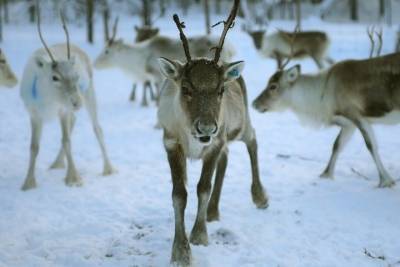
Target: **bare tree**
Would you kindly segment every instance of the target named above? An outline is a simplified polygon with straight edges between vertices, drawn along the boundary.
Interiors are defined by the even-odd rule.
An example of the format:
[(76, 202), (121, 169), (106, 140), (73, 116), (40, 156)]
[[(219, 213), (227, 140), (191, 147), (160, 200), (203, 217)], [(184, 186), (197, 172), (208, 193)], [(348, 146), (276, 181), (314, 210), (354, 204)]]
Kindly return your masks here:
[(299, 0), (295, 0), (296, 2), (296, 23), (299, 28), (300, 30), (301, 28), (301, 21), (302, 17), (301, 12), (301, 1)]
[(353, 21), (358, 21), (358, 0), (349, 0), (350, 14), (350, 19)]
[(102, 13), (103, 19), (104, 37), (105, 42), (107, 42), (110, 38), (109, 31), (109, 27), (110, 11), (109, 6), (107, 0), (104, 0), (102, 8), (103, 8)]
[(206, 32), (208, 35), (211, 34), (210, 16), (209, 3), (209, 1), (207, 0), (203, 0), (204, 7), (205, 19)]
[(93, 44), (94, 40), (94, 26), (93, 22), (94, 10), (94, 0), (86, 0), (86, 7), (87, 25), (87, 39), (89, 43)]
[(35, 2), (32, 0), (28, 0), (28, 5), (29, 21), (32, 23), (34, 23), (36, 19), (36, 9)]
[(0, 0), (0, 42), (4, 41), (3, 40), (3, 19), (2, 10), (4, 7), (3, 8), (4, 3), (3, 0)]
[(2, 0), (3, 4), (2, 2), (3, 9), (4, 19), (4, 23), (7, 24), (9, 23), (9, 15), (8, 0)]

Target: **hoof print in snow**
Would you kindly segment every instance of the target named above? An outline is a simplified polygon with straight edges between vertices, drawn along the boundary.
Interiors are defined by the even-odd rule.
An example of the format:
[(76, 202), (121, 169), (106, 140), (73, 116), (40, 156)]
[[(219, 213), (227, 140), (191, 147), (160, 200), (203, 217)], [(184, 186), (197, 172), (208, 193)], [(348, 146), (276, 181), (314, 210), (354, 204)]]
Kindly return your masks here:
[(215, 233), (211, 234), (211, 237), (215, 244), (219, 244), (226, 245), (234, 246), (238, 245), (237, 236), (231, 231), (227, 229), (219, 228)]

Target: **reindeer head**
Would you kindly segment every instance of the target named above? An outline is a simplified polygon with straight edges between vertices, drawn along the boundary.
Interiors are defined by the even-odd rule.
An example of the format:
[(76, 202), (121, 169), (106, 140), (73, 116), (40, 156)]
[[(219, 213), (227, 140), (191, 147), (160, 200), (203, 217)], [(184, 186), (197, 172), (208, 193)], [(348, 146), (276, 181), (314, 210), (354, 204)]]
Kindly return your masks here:
[(14, 73), (11, 69), (4, 54), (0, 48), (0, 85), (3, 86), (10, 88), (15, 87), (18, 82), (18, 81)]
[(278, 70), (273, 74), (269, 80), (266, 88), (253, 102), (253, 107), (260, 112), (265, 112), (269, 110), (279, 110), (284, 108), (285, 97), (287, 92), (292, 89), (292, 88), (301, 74), (301, 69), (300, 65), (296, 65), (286, 70), (284, 68), (288, 65), (292, 58), (294, 53), (293, 48), (296, 36), (296, 35), (300, 30), (299, 25), (296, 25), (294, 32), (290, 41), (291, 54)]
[(224, 91), (229, 89), (229, 83), (240, 77), (244, 64), (242, 61), (231, 63), (219, 63), (220, 54), (222, 49), (227, 30), (232, 26), (237, 10), (238, 0), (235, 0), (234, 6), (224, 28), (218, 47), (216, 49), (214, 59), (196, 59), (192, 60), (189, 50), (188, 42), (182, 30), (184, 24), (180, 22), (178, 16), (174, 14), (174, 20), (178, 27), (185, 52), (187, 62), (183, 63), (176, 60), (172, 60), (164, 58), (160, 58), (160, 65), (162, 73), (173, 82), (178, 90), (179, 102), (185, 118), (184, 119), (193, 136), (202, 143), (206, 144), (210, 144), (212, 140), (218, 133), (221, 126), (221, 108), (223, 104)]
[(135, 26), (135, 30), (136, 34), (135, 42), (141, 42), (149, 39), (159, 34), (159, 28), (153, 28), (148, 26), (140, 27)]
[(286, 70), (279, 70), (269, 79), (268, 84), (266, 88), (253, 102), (253, 107), (260, 112), (265, 112), (271, 110), (281, 110), (285, 108), (285, 97), (295, 84), (301, 73), (301, 69), (300, 65), (296, 65)]
[(79, 76), (76, 70), (75, 63), (75, 58), (71, 57), (69, 35), (66, 25), (64, 15), (60, 13), (62, 24), (66, 35), (67, 45), (67, 58), (62, 60), (56, 60), (44, 40), (41, 32), (40, 21), (40, 12), (38, 7), (38, 17), (37, 22), (39, 37), (49, 57), (38, 56), (34, 59), (37, 66), (37, 82), (42, 85), (55, 89), (55, 94), (58, 95), (60, 102), (64, 104), (65, 107), (77, 110), (83, 105), (83, 98), (79, 83)]
[(105, 45), (105, 47), (99, 55), (95, 60), (94, 63), (94, 67), (97, 69), (103, 69), (107, 68), (112, 67), (115, 61), (115, 57), (117, 57), (124, 44), (123, 43), (122, 39), (120, 39), (116, 40), (117, 29), (118, 25), (119, 18), (117, 17), (115, 20), (114, 24), (111, 38), (108, 39)]

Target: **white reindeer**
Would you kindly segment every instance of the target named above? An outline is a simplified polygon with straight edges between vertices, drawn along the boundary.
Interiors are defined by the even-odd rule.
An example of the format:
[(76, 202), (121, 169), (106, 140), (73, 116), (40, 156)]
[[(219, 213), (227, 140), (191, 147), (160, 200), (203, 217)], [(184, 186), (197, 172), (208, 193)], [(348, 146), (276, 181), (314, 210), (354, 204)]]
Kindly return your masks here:
[(107, 154), (103, 139), (102, 131), (98, 122), (95, 92), (93, 86), (93, 82), (91, 66), (89, 58), (82, 50), (75, 46), (69, 44), (69, 37), (67, 28), (63, 16), (61, 15), (63, 26), (67, 39), (67, 44), (62, 44), (54, 45), (49, 48), (46, 44), (42, 36), (40, 26), (40, 16), (38, 13), (38, 30), (40, 38), (44, 48), (36, 51), (29, 60), (25, 68), (21, 84), (21, 97), (29, 113), (32, 130), (30, 157), (29, 169), (22, 190), (27, 190), (36, 187), (35, 170), (36, 159), (39, 151), (39, 143), (42, 131), (43, 122), (54, 117), (59, 116), (62, 132), (62, 146), (56, 159), (50, 168), (64, 168), (64, 159), (66, 156), (67, 162), (67, 172), (65, 180), (66, 185), (71, 186), (79, 186), (83, 183), (77, 171), (72, 157), (70, 136), (74, 126), (75, 118), (74, 112), (78, 110), (84, 105), (87, 109), (93, 124), (94, 131), (99, 142), (103, 157), (104, 163), (103, 175), (108, 175), (112, 173), (113, 169)]
[[(253, 105), (260, 113), (272, 110), (290, 109), (304, 121), (313, 123), (319, 126), (325, 126), (338, 125), (341, 129), (333, 146), (332, 153), (328, 164), (321, 176), (325, 178), (332, 178), (338, 156), (350, 139), (356, 129), (360, 130), (366, 145), (374, 160), (378, 170), (380, 179), (379, 187), (392, 187), (395, 182), (385, 168), (378, 153), (377, 145), (371, 123), (384, 123), (391, 124), (400, 123), (400, 53), (395, 53), (379, 57), (381, 43), (378, 49), (377, 57), (373, 57), (374, 44), (372, 39), (371, 58), (362, 60), (348, 60), (336, 63), (327, 70), (313, 75), (301, 74), (301, 67), (297, 65), (286, 70), (279, 70), (271, 77), (265, 90), (254, 100)], [(377, 32), (378, 37), (381, 41), (381, 33)]]
[(0, 50), (0, 86), (4, 87), (11, 88), (17, 85), (18, 81), (8, 62), (5, 55), (1, 49)]
[[(181, 44), (179, 39), (159, 35), (155, 36), (150, 39), (131, 45), (124, 44), (121, 39), (115, 41), (115, 30), (112, 37), (95, 61), (93, 66), (97, 69), (119, 68), (135, 81), (143, 82), (150, 81), (159, 88), (162, 82), (165, 78), (160, 71), (158, 60), (159, 57), (166, 57), (171, 59), (184, 60), (185, 56), (181, 48)], [(192, 48), (193, 55), (197, 57), (212, 57), (212, 52), (209, 47), (214, 47), (218, 45), (219, 38), (208, 36), (198, 36), (200, 37), (189, 38), (189, 42)], [(226, 62), (230, 61), (235, 54), (235, 51), (232, 45), (226, 43), (221, 56), (221, 61)]]

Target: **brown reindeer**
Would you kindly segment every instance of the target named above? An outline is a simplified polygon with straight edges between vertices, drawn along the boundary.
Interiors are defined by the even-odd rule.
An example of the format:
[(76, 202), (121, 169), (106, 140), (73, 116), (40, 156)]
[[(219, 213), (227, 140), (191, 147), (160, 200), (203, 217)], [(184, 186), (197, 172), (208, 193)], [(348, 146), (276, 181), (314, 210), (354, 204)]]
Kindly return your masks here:
[[(158, 115), (160, 123), (164, 131), (163, 141), (170, 165), (173, 184), (172, 198), (175, 216), (175, 233), (171, 261), (180, 266), (188, 266), (191, 262), (191, 253), (189, 243), (185, 232), (184, 215), (187, 199), (187, 193), (185, 185), (187, 179), (186, 166), (187, 158), (196, 159), (202, 159), (203, 165), (200, 179), (197, 186), (198, 204), (198, 211), (195, 223), (190, 236), (190, 243), (197, 245), (208, 245), (208, 239), (206, 221), (219, 220), (218, 205), (228, 158), (228, 142), (241, 139), (246, 145), (250, 156), (252, 171), (252, 184), (251, 189), (253, 201), (258, 208), (266, 208), (268, 204), (268, 199), (263, 188), (259, 175), (257, 153), (257, 143), (254, 130), (251, 124), (248, 111), (245, 86), (241, 73), (245, 62), (221, 63), (219, 60), (225, 37), (228, 30), (232, 25), (238, 8), (239, 0), (235, 0), (230, 16), (224, 24), (224, 29), (218, 45), (215, 49), (215, 55), (213, 59), (200, 58), (192, 59), (189, 50), (189, 44), (182, 30), (184, 24), (180, 22), (178, 16), (174, 14), (174, 20), (179, 30), (185, 53), (187, 62), (183, 63), (179, 61), (161, 58), (160, 65), (163, 73), (167, 78), (161, 94)], [(214, 187), (210, 198), (212, 176), (216, 168), (216, 174)]]
[[(245, 26), (244, 29), (251, 37), (256, 48), (260, 53), (262, 55), (268, 58), (272, 58), (276, 60), (278, 69), (282, 69), (282, 61), (290, 57), (297, 59), (310, 58), (315, 62), (319, 69), (324, 68), (324, 60), (330, 64), (333, 64), (333, 60), (328, 57), (327, 54), (330, 43), (329, 39), (326, 33), (318, 31), (287, 32), (280, 30), (267, 36), (265, 30), (250, 31)], [(292, 46), (291, 42), (294, 36), (296, 37)], [(291, 49), (293, 49), (293, 54), (291, 50)]]
[[(290, 109), (303, 120), (321, 126), (337, 125), (342, 128), (334, 144), (329, 162), (321, 177), (332, 178), (338, 155), (350, 139), (356, 128), (360, 131), (377, 167), (380, 179), (379, 187), (389, 187), (396, 184), (384, 167), (380, 158), (371, 123), (387, 123), (391, 124), (400, 122), (400, 52), (383, 56), (379, 56), (381, 45), (379, 45), (377, 57), (373, 57), (374, 43), (372, 38), (372, 44), (370, 58), (362, 60), (348, 60), (337, 63), (325, 71), (312, 75), (301, 74), (301, 70), (299, 64), (286, 70), (279, 70), (271, 77), (266, 88), (253, 102), (254, 108), (261, 112), (272, 110)], [(378, 37), (381, 41), (381, 33), (377, 32)]]

